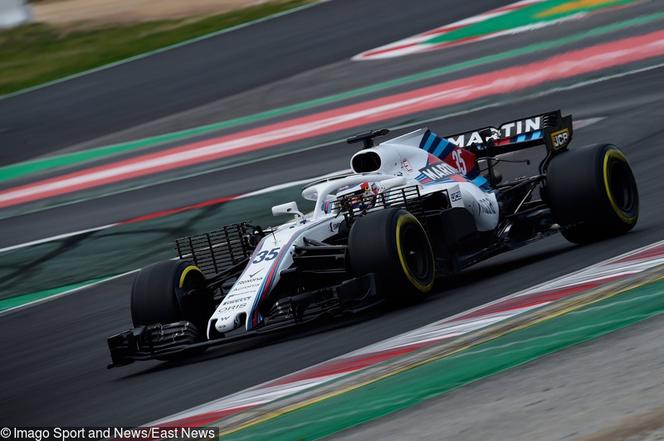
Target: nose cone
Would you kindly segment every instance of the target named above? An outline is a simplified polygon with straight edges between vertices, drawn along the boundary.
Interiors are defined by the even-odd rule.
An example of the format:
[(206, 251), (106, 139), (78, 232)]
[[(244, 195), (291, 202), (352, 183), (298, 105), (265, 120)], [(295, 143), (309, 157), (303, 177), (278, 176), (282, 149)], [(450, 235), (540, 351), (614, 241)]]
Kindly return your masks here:
[(211, 324), (218, 333), (226, 333), (245, 325), (247, 314), (243, 312), (233, 315), (228, 315), (211, 319)]
[(230, 331), (234, 328), (226, 321), (217, 320), (214, 324), (215, 330), (218, 332), (222, 333)]

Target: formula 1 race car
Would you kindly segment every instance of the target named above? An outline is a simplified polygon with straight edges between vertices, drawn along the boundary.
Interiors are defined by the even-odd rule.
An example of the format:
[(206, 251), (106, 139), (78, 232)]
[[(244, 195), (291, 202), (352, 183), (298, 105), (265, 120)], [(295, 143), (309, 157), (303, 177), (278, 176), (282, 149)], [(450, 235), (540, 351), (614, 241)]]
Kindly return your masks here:
[[(139, 360), (176, 358), (210, 347), (327, 318), (357, 313), (385, 301), (396, 304), (419, 300), (431, 290), (437, 278), (450, 275), (483, 260), (560, 231), (571, 242), (583, 244), (626, 233), (637, 223), (639, 206), (638, 193), (633, 173), (623, 153), (613, 145), (601, 144), (567, 150), (573, 134), (572, 117), (556, 111), (466, 133), (441, 137), (423, 128), (373, 146), (375, 138), (389, 134), (387, 129), (367, 132), (348, 139), (349, 143), (363, 143), (363, 148), (351, 157), (352, 173), (313, 183), (304, 188), (301, 196), (316, 203), (312, 212), (303, 215), (294, 201), (271, 208), (274, 215), (291, 215), (292, 219), (276, 228), (263, 228), (244, 223), (226, 226), (212, 232), (176, 240), (178, 259), (159, 262), (142, 269), (134, 280), (131, 296), (131, 316), (134, 328), (108, 338), (113, 367)], [(503, 182), (496, 168), (500, 155), (539, 145), (547, 150), (536, 175)]]

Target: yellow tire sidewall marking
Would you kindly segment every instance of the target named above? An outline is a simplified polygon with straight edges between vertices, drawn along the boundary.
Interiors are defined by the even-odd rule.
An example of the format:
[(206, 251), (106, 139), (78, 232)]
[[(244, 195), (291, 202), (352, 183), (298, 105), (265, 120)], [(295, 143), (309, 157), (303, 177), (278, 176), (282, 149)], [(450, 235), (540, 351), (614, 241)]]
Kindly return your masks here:
[(615, 158), (627, 164), (627, 161), (624, 155), (618, 149), (610, 149), (605, 153), (603, 161), (603, 176), (605, 192), (610, 203), (614, 211), (622, 221), (628, 224), (632, 224), (635, 220), (637, 216), (627, 216), (623, 210), (619, 208), (614, 198), (609, 185), (609, 173), (608, 166), (610, 158)]
[(187, 275), (192, 271), (196, 271), (202, 274), (201, 270), (196, 266), (194, 265), (188, 265), (182, 272), (179, 279), (179, 283), (178, 288), (182, 289), (186, 280)]
[[(406, 259), (401, 244), (401, 228), (410, 223), (417, 224), (421, 229), (422, 227), (418, 220), (413, 215), (402, 215), (397, 219), (396, 232), (396, 237), (397, 251), (399, 259), (403, 272), (413, 286), (421, 292), (425, 293), (430, 291), (433, 286), (433, 278), (428, 284), (423, 284), (416, 279), (412, 274), (407, 264)], [(427, 245), (431, 256), (432, 253), (431, 246), (427, 238)]]

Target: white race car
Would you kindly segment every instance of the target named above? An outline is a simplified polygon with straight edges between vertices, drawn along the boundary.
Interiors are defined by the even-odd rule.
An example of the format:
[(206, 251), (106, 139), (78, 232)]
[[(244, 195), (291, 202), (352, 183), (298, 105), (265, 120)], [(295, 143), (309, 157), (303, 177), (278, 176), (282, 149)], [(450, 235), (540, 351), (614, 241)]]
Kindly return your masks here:
[[(431, 290), (436, 279), (558, 231), (574, 243), (586, 243), (628, 232), (638, 219), (638, 193), (633, 173), (623, 153), (613, 145), (601, 144), (567, 150), (572, 137), (572, 118), (557, 111), (471, 132), (441, 137), (423, 128), (374, 146), (374, 138), (388, 134), (386, 129), (356, 135), (347, 141), (365, 144), (351, 159), (352, 174), (334, 177), (306, 186), (301, 196), (316, 203), (312, 212), (303, 214), (293, 202), (272, 207), (273, 214), (293, 217), (281, 226), (265, 229), (242, 223), (175, 241), (180, 258), (151, 265), (138, 272), (131, 293), (131, 315), (134, 328), (108, 338), (113, 367), (144, 359), (172, 359), (213, 346), (364, 310), (386, 300), (395, 303), (417, 301)], [(536, 175), (503, 183), (495, 168), (500, 155), (538, 145), (546, 146), (546, 155)]]

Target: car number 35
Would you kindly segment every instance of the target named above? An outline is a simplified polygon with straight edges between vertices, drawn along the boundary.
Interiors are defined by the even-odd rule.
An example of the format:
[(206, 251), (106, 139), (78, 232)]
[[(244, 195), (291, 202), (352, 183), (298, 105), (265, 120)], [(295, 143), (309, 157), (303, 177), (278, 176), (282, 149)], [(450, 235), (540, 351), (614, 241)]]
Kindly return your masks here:
[(460, 149), (456, 149), (452, 151), (452, 157), (455, 162), (456, 166), (456, 168), (462, 173), (460, 174), (466, 175), (467, 173), (467, 169), (465, 161), (462, 156), (461, 154), (461, 150)]
[(270, 250), (266, 250), (262, 251), (257, 254), (255, 259), (251, 262), (254, 264), (259, 263), (263, 261), (269, 261), (275, 259), (278, 255), (279, 248), (278, 247)]

